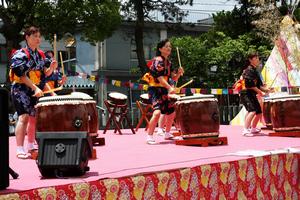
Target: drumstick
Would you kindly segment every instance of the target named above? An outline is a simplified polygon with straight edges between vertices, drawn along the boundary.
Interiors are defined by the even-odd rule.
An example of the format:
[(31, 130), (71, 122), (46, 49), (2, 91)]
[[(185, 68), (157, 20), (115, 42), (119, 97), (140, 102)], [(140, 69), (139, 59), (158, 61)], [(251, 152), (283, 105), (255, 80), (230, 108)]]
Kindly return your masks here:
[[(179, 66), (180, 68), (181, 66), (181, 62), (180, 58), (179, 49), (180, 48), (176, 47), (178, 60)], [(175, 84), (175, 89), (177, 87), (178, 79)]]
[(283, 72), (281, 71), (277, 73), (270, 86), (270, 89), (272, 87), (279, 73)]
[(57, 60), (57, 47), (56, 42), (57, 44), (57, 37), (55, 33), (54, 35), (53, 47), (54, 55), (54, 59)]
[(64, 69), (63, 59), (62, 56), (62, 52), (60, 52), (60, 56), (61, 64), (62, 75), (65, 76)]
[(180, 90), (184, 87), (192, 83), (193, 81), (193, 79), (191, 79), (191, 80), (179, 87), (177, 88)]
[(178, 60), (179, 66), (180, 67), (181, 67), (181, 63), (179, 51), (178, 47), (176, 47)]
[(46, 94), (54, 92), (59, 91), (63, 89), (63, 86), (60, 86), (60, 87), (49, 90), (42, 92), (45, 94)]

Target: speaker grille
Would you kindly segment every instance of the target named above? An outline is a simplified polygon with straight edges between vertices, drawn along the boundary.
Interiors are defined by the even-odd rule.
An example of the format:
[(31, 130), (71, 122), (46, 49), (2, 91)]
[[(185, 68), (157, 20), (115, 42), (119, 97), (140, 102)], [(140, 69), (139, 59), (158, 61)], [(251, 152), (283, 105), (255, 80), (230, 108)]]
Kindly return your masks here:
[[(42, 164), (45, 165), (50, 166), (71, 165), (75, 165), (79, 163), (79, 161), (77, 155), (77, 150), (81, 148), (77, 148), (78, 140), (79, 139), (60, 139), (52, 140), (54, 139), (48, 140), (46, 139), (44, 142), (43, 157), (43, 159)], [(59, 145), (64, 145), (65, 149), (63, 152), (57, 152), (56, 150), (56, 146)]]

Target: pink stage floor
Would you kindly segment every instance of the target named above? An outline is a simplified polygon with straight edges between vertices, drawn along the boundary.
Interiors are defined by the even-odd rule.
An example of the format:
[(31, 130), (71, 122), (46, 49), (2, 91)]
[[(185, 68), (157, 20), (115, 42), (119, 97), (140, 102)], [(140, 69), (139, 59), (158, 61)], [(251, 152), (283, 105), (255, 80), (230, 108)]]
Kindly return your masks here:
[(220, 136), (228, 136), (228, 145), (222, 146), (203, 147), (181, 146), (175, 145), (173, 141), (166, 141), (160, 136), (155, 136), (158, 142), (156, 145), (147, 145), (145, 141), (146, 133), (143, 128), (139, 129), (136, 135), (131, 134), (130, 130), (122, 130), (123, 135), (114, 134), (111, 130), (104, 135), (100, 133), (100, 137), (105, 137), (106, 142), (105, 146), (96, 147), (97, 153), (97, 159), (89, 161), (90, 171), (86, 173), (83, 177), (68, 178), (62, 179), (43, 179), (40, 174), (36, 164), (34, 160), (21, 160), (16, 158), (15, 153), (15, 137), (10, 137), (10, 167), (16, 171), (21, 176), (16, 180), (10, 179), (10, 186), (5, 190), (0, 192), (0, 194), (28, 190), (36, 188), (80, 182), (86, 182), (106, 178), (115, 178), (128, 176), (136, 174), (147, 173), (188, 167), (192, 167), (207, 164), (232, 161), (236, 160), (249, 158), (249, 156), (235, 155), (228, 155), (228, 154), (246, 150), (267, 150), (284, 149), (288, 147), (300, 148), (300, 138), (258, 136), (254, 137), (245, 137), (241, 135), (242, 127), (236, 126), (221, 126), (220, 132)]

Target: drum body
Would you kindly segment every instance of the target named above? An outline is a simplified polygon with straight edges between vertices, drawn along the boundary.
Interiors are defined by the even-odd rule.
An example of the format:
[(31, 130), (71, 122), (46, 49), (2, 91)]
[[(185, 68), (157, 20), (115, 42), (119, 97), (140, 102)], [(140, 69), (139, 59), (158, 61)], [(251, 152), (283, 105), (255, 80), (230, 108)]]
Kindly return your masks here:
[(178, 126), (182, 133), (183, 138), (188, 139), (186, 138), (209, 137), (218, 137), (219, 133), (220, 124), (219, 119), (219, 111), (218, 107), (217, 100), (213, 95), (194, 95), (196, 96), (183, 97), (178, 100), (175, 105), (176, 111), (176, 125)]
[(87, 106), (83, 103), (82, 99), (74, 97), (70, 95), (63, 95), (61, 96), (53, 96), (40, 98), (38, 103), (36, 106), (36, 131), (42, 132), (63, 131), (89, 131), (89, 127)]
[(300, 106), (299, 108), (300, 102), (300, 95), (285, 95), (287, 96), (277, 97), (272, 99), (271, 104), (271, 118), (274, 132), (275, 131), (291, 131), (300, 130)]
[(271, 104), (271, 99), (267, 98), (265, 98), (263, 102), (263, 107), (262, 111), (263, 113), (263, 117), (267, 127), (272, 127), (271, 114), (271, 108), (272, 102)]
[(127, 96), (121, 93), (116, 92), (112, 92), (108, 94), (109, 99), (111, 102), (111, 103), (119, 105), (123, 105), (126, 104), (127, 98)]
[(83, 101), (85, 102), (89, 117), (89, 132), (92, 133), (97, 133), (99, 129), (99, 124), (98, 113), (96, 107), (96, 101)]
[(96, 106), (96, 101), (94, 101), (92, 97), (87, 94), (80, 92), (72, 92), (71, 95), (77, 98), (81, 98), (83, 102), (82, 103), (86, 105), (87, 110), (89, 118), (89, 134), (90, 132), (93, 136), (93, 133), (97, 133), (99, 129), (99, 123), (98, 114)]

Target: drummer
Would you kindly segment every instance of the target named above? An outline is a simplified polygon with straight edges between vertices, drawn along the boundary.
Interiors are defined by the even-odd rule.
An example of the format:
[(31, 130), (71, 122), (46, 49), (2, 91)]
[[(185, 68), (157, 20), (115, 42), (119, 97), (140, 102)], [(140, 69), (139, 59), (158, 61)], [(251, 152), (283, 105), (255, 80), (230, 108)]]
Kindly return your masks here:
[[(44, 76), (49, 76), (57, 66), (57, 62), (54, 60), (50, 63), (45, 57), (44, 53), (38, 49), (41, 41), (41, 36), (39, 28), (33, 26), (26, 29), (24, 35), (26, 42), (26, 47), (17, 51), (12, 55), (11, 62), (10, 79), (12, 83), (11, 92), (12, 99), (19, 117), (18, 120), (15, 131), (17, 147), (16, 152), (17, 158), (24, 159), (28, 158), (29, 156), (24, 148), (24, 140), (27, 128), (28, 144), (28, 150), (34, 149), (35, 131), (35, 127), (27, 125), (35, 124), (35, 109), (34, 107), (37, 102), (37, 98), (43, 95), (42, 91), (38, 86), (43, 83)], [(49, 64), (49, 68), (45, 67), (48, 62)]]
[[(46, 78), (46, 84), (44, 88), (44, 91), (48, 91), (58, 87), (62, 85), (66, 82), (67, 79), (65, 75), (64, 75), (57, 69), (55, 69), (51, 75), (47, 77)], [(46, 57), (51, 60), (54, 58), (54, 52), (50, 50), (45, 52)], [(55, 92), (51, 92), (50, 94), (51, 96), (55, 96), (56, 94)]]
[(174, 106), (169, 99), (168, 94), (175, 94), (175, 88), (170, 85), (168, 81), (171, 76), (176, 80), (182, 75), (183, 75), (184, 71), (182, 67), (179, 68), (177, 74), (173, 71), (171, 62), (170, 62), (169, 58), (172, 49), (170, 41), (167, 39), (161, 41), (157, 44), (156, 57), (153, 58), (151, 66), (149, 67), (150, 73), (148, 93), (149, 95), (149, 99), (153, 106), (153, 114), (149, 124), (147, 140), (146, 140), (148, 144), (155, 144), (155, 141), (153, 135), (156, 126), (158, 122), (159, 118), (161, 114), (166, 114), (166, 128), (165, 139), (169, 139), (173, 137), (170, 131), (175, 115)]
[(245, 107), (248, 113), (246, 116), (244, 126), (243, 135), (246, 136), (252, 136), (257, 133), (258, 133), (262, 130), (258, 128), (257, 127), (258, 121), (260, 120), (262, 113), (261, 107), (258, 100), (257, 95), (262, 96), (264, 96), (266, 92), (267, 93), (272, 92), (272, 90), (263, 85), (262, 81), (260, 77), (256, 68), (259, 66), (260, 62), (259, 57), (257, 53), (253, 53), (248, 56), (249, 65), (244, 71), (242, 75), (245, 81), (245, 85), (246, 89), (241, 92), (241, 101), (242, 103)]
[[(165, 129), (164, 131), (166, 119), (165, 115), (166, 116), (165, 114), (161, 114), (159, 119), (158, 124), (157, 135), (163, 136), (165, 133)], [(171, 78), (169, 78), (169, 84), (173, 87), (175, 87), (177, 80), (178, 82), (179, 76), (175, 76)], [(173, 125), (173, 122), (172, 123)]]

